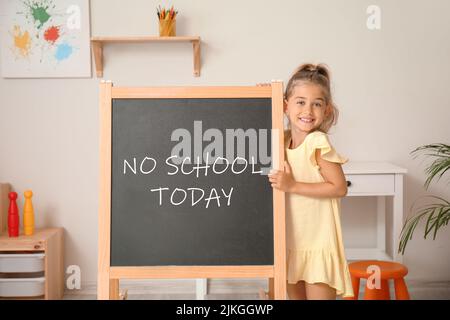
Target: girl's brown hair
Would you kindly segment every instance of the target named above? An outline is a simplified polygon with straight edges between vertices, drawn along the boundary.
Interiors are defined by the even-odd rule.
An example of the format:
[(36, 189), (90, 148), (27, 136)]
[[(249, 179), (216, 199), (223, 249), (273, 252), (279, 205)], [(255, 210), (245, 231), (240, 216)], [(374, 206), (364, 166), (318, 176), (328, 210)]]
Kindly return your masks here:
[(287, 84), (284, 97), (286, 101), (290, 98), (293, 93), (295, 86), (302, 82), (306, 82), (318, 85), (322, 88), (322, 91), (325, 98), (325, 103), (331, 107), (327, 113), (325, 118), (318, 130), (327, 133), (331, 126), (336, 124), (339, 113), (337, 108), (332, 99), (330, 85), (330, 72), (326, 65), (322, 64), (313, 64), (307, 63), (300, 66), (295, 70)]

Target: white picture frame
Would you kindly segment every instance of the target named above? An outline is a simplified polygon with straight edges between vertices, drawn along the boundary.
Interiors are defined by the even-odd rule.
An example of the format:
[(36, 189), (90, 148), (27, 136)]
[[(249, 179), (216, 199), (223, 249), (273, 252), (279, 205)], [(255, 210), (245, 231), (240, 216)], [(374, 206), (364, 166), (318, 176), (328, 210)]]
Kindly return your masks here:
[(89, 0), (0, 0), (1, 69), (3, 78), (87, 78), (92, 76), (91, 64), (90, 37)]

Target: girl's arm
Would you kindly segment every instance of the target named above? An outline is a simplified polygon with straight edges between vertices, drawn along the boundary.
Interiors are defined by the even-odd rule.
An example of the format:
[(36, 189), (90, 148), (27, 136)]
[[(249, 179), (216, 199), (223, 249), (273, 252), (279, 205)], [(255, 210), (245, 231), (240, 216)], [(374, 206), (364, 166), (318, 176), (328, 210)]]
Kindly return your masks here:
[(320, 150), (316, 150), (316, 159), (320, 168), (320, 172), (325, 181), (317, 183), (297, 182), (292, 175), (291, 169), (288, 163), (285, 161), (285, 171), (277, 171), (269, 175), (269, 180), (274, 188), (287, 192), (298, 194), (303, 196), (325, 198), (335, 198), (344, 197), (347, 193), (347, 184), (341, 165), (338, 163), (330, 162), (323, 159), (320, 155)]

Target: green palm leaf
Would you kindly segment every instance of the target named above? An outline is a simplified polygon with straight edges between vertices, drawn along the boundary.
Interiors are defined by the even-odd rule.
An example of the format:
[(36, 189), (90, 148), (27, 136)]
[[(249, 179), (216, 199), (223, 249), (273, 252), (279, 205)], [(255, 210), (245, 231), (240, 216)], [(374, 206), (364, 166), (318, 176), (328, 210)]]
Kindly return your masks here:
[(427, 190), (430, 184), (433, 179), (437, 178), (437, 182), (450, 168), (450, 146), (445, 144), (429, 144), (417, 148), (410, 153), (414, 155), (414, 158), (416, 158), (420, 155), (428, 156), (434, 159), (431, 163), (425, 170), (428, 177), (425, 182), (425, 187)]
[(424, 239), (426, 239), (432, 231), (433, 233), (433, 240), (435, 240), (439, 229), (444, 226), (447, 226), (450, 219), (450, 203), (444, 199), (436, 196), (427, 196), (429, 197), (439, 201), (439, 202), (426, 205), (416, 212), (416, 214), (406, 220), (401, 232), (399, 247), (398, 251), (404, 254), (408, 241), (412, 239), (413, 234), (418, 224), (422, 219), (426, 219), (426, 223), (424, 235)]
[[(415, 205), (410, 209), (416, 213), (408, 218), (404, 224), (401, 232), (398, 252), (404, 254), (407, 244), (411, 239), (420, 221), (426, 218), (426, 223), (424, 233), (424, 240), (432, 233), (435, 241), (438, 232), (442, 227), (447, 226), (450, 219), (450, 202), (440, 197), (434, 196), (427, 197), (436, 201), (418, 208), (414, 209)], [(427, 190), (433, 180), (438, 181), (442, 178), (444, 174), (450, 170), (450, 146), (445, 144), (432, 144), (421, 146), (411, 152), (416, 159), (419, 155), (430, 157), (434, 160), (426, 167), (425, 172), (427, 176), (424, 186)]]

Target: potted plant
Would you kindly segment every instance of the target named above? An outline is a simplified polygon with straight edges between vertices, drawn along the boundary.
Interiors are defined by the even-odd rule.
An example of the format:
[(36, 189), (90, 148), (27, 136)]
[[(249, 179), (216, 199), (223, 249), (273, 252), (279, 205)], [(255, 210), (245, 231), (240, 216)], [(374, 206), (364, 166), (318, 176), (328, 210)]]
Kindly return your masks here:
[[(432, 232), (434, 241), (438, 232), (443, 226), (447, 226), (450, 219), (450, 201), (437, 196), (430, 195), (425, 197), (430, 202), (420, 208), (414, 209), (414, 204), (412, 210), (416, 212), (405, 221), (400, 237), (400, 241), (398, 251), (404, 254), (408, 241), (412, 239), (413, 234), (418, 224), (421, 220), (426, 219), (424, 234), (425, 240)], [(433, 160), (426, 169), (427, 178), (424, 185), (426, 190), (435, 178), (437, 182), (446, 172), (450, 172), (450, 146), (445, 144), (431, 144), (418, 147), (410, 153), (416, 157), (422, 154), (433, 159)]]

